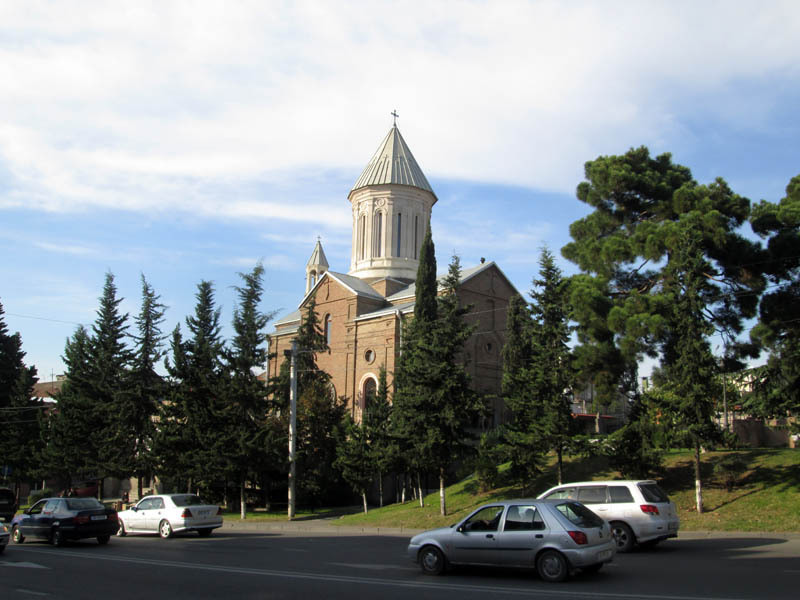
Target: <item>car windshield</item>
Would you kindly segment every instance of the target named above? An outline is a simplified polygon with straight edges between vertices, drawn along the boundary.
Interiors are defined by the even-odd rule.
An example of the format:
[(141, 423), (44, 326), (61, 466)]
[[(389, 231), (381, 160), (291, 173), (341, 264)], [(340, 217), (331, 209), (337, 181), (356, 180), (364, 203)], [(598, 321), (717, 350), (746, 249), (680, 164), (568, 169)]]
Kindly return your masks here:
[(603, 520), (590, 510), (581, 504), (576, 502), (566, 502), (555, 506), (570, 522), (579, 527), (588, 528), (602, 526)]
[(208, 504), (203, 500), (199, 496), (191, 494), (184, 494), (182, 495), (173, 495), (172, 500), (175, 505), (179, 507), (191, 506), (198, 505), (203, 505)]
[(638, 484), (638, 486), (641, 491), (644, 498), (647, 502), (662, 503), (669, 502), (669, 499), (665, 492), (655, 483), (648, 483), (646, 484)]
[(104, 507), (96, 498), (72, 498), (67, 500), (67, 506), (69, 510), (82, 510), (104, 508)]

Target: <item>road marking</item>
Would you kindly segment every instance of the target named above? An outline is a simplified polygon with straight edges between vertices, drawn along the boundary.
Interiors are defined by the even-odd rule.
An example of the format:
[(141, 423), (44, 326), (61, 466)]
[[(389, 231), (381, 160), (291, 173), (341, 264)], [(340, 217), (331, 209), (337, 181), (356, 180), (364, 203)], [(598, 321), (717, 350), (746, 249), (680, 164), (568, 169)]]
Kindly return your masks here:
[(50, 569), (48, 567), (34, 563), (28, 562), (18, 562), (0, 561), (0, 566), (17, 567), (27, 568)]
[(398, 566), (394, 564), (362, 564), (354, 563), (332, 562), (326, 563), (326, 564), (354, 569), (382, 570), (388, 570), (417, 571), (420, 569), (412, 567)]
[(49, 596), (50, 594), (42, 592), (32, 591), (34, 590), (28, 590), (20, 588), (15, 589), (16, 592), (37, 596)]
[(94, 561), (103, 560), (112, 562), (127, 563), (167, 568), (181, 568), (191, 570), (216, 572), (277, 578), (355, 584), (414, 589), (472, 592), (484, 595), (490, 592), (493, 597), (504, 595), (514, 596), (580, 598), (594, 599), (683, 600), (742, 600), (724, 597), (617, 593), (572, 590), (566, 591), (554, 590), (551, 586), (535, 589), (528, 587), (502, 587), (493, 582), (482, 585), (478, 585), (428, 581), (405, 580), (329, 574), (286, 571), (183, 562), (133, 557), (125, 557), (77, 552), (60, 552), (53, 550), (20, 548), (21, 551), (58, 556), (62, 558), (85, 558)]

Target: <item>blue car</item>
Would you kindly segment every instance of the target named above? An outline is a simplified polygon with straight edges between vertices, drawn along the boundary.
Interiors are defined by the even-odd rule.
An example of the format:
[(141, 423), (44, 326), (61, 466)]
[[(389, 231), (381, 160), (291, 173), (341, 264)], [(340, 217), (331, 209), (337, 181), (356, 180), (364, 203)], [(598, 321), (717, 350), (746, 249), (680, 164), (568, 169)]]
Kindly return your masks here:
[(106, 544), (119, 528), (119, 524), (116, 510), (106, 507), (95, 498), (47, 498), (41, 500), (11, 520), (11, 535), (14, 543), (22, 543), (27, 537), (48, 541), (57, 546), (62, 546), (66, 541), (96, 537), (99, 544)]

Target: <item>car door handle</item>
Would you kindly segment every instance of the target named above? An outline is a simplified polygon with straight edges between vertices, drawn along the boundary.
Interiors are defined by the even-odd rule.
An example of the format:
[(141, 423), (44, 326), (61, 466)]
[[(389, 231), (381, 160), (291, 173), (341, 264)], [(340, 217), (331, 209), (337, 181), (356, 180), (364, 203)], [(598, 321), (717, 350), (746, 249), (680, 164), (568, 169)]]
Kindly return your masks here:
[(486, 534), (486, 538), (493, 539), (494, 537), (494, 535), (492, 534)]
[(543, 534), (537, 534), (536, 533), (535, 538), (540, 539), (544, 537)]

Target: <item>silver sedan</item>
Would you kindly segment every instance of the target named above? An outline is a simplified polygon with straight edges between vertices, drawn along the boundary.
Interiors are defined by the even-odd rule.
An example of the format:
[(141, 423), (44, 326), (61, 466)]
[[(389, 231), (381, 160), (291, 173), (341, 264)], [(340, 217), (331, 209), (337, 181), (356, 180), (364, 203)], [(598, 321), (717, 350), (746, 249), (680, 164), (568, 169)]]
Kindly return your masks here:
[(451, 526), (427, 531), (414, 536), (410, 541), (407, 552), (410, 559), (418, 563), (424, 573), (434, 575), (444, 572), (448, 565), (485, 565), (535, 568), (541, 579), (551, 582), (564, 581), (574, 569), (596, 573), (604, 564), (613, 560), (616, 550), (609, 524), (579, 502), (567, 499), (553, 500), (522, 499), (496, 502), (482, 506), (461, 521)]
[(145, 497), (132, 507), (118, 513), (119, 525), (118, 536), (124, 536), (129, 533), (157, 533), (163, 538), (170, 538), (175, 532), (197, 531), (203, 537), (210, 535), (213, 529), (221, 527), (223, 523), (222, 511), (218, 505), (208, 504), (195, 494), (163, 494)]

